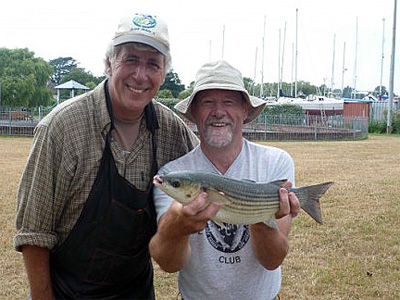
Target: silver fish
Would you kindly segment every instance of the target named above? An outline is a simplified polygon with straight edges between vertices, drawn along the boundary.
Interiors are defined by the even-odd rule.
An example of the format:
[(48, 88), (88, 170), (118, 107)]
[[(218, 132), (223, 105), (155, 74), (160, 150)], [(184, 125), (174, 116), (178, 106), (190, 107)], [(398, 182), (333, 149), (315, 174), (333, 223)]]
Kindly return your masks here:
[[(179, 171), (155, 176), (153, 182), (154, 184), (168, 195), (177, 201), (183, 204), (189, 203), (204, 191), (208, 193), (208, 202), (218, 202), (223, 204), (221, 208), (213, 220), (218, 223), (245, 224), (252, 224), (260, 222), (265, 222), (271, 227), (276, 227), (275, 214), (279, 208), (279, 198), (278, 191), (283, 185), (286, 180), (281, 180), (269, 183), (258, 183), (247, 180), (239, 180), (212, 173), (189, 171)], [(333, 182), (326, 182), (320, 184), (297, 188), (286, 188), (290, 192), (294, 192), (300, 201), (301, 208), (307, 212), (315, 221), (321, 224), (323, 223), (319, 200), (322, 195), (329, 189)]]

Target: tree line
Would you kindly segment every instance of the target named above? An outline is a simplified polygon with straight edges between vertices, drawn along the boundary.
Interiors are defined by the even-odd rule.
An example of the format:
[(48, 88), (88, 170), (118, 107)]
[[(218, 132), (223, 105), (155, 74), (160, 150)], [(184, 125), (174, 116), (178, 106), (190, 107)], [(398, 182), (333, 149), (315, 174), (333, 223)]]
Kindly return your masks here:
[[(56, 92), (54, 87), (70, 80), (74, 80), (92, 89), (98, 84), (105, 79), (105, 76), (96, 77), (91, 72), (79, 67), (77, 61), (71, 57), (59, 57), (46, 62), (43, 58), (35, 57), (35, 53), (26, 48), (16, 49), (0, 48), (0, 107), (19, 108), (32, 108), (40, 106), (44, 107), (53, 105), (56, 101), (54, 97)], [(192, 82), (186, 87), (181, 81), (177, 73), (172, 70), (166, 74), (165, 81), (161, 87), (157, 97), (161, 99), (183, 99), (191, 94), (194, 82)], [(255, 83), (252, 79), (244, 77), (244, 84), (250, 94), (264, 98), (269, 97), (276, 97), (279, 95), (293, 96), (293, 83), (264, 83), (261, 90), (261, 85)], [(349, 87), (344, 88), (343, 93), (339, 90), (331, 91), (327, 86), (323, 85), (318, 87), (304, 81), (299, 81), (297, 85), (298, 89), (297, 95), (306, 96), (310, 94), (332, 94), (339, 95), (346, 98), (350, 98), (353, 88)], [(61, 101), (70, 97), (69, 91), (61, 91), (60, 96)], [(376, 96), (379, 96), (380, 87), (379, 86), (370, 92)], [(382, 86), (383, 94), (387, 93), (386, 88)], [(78, 90), (76, 94), (84, 92)]]

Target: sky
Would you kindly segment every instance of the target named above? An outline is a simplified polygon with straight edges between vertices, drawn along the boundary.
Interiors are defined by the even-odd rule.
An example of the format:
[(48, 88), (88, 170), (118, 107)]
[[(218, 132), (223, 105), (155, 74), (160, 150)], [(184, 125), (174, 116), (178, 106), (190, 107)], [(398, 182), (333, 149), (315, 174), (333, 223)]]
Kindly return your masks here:
[[(394, 0), (246, 0), (242, 1), (222, 0), (157, 0), (127, 1), (71, 0), (67, 1), (53, 0), (2, 0), (0, 12), (0, 46), (11, 49), (26, 48), (47, 61), (60, 57), (72, 57), (78, 62), (78, 66), (98, 76), (103, 75), (103, 59), (106, 48), (116, 30), (121, 17), (139, 12), (156, 15), (168, 23), (173, 67), (184, 85), (189, 85), (201, 65), (211, 60), (224, 59), (241, 71), (243, 76), (254, 79), (256, 83), (267, 82), (277, 82), (281, 73), (282, 81), (288, 82), (304, 80), (318, 86), (325, 83), (328, 87), (339, 88), (350, 86), (363, 91), (373, 90), (381, 84), (389, 89), (390, 68), (392, 52)], [(394, 92), (400, 94), (400, 37), (396, 36), (396, 43)]]

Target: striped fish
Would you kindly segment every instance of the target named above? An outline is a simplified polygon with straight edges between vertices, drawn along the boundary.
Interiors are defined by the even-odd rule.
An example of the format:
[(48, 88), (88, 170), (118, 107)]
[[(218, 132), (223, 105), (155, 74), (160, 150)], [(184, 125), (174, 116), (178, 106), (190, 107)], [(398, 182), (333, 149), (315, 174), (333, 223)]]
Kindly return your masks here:
[[(179, 171), (155, 176), (153, 181), (155, 185), (175, 200), (183, 204), (189, 203), (204, 191), (208, 193), (208, 199), (210, 202), (218, 202), (223, 204), (221, 208), (213, 220), (218, 223), (245, 224), (252, 224), (260, 222), (265, 222), (271, 227), (276, 227), (275, 214), (279, 208), (279, 199), (278, 190), (282, 187), (286, 180), (282, 180), (269, 183), (257, 183), (247, 180), (239, 180), (212, 173), (185, 171)], [(297, 188), (288, 188), (288, 192), (294, 192), (300, 201), (301, 208), (307, 212), (316, 222), (322, 224), (322, 218), (319, 199), (323, 195), (334, 182), (326, 182), (320, 184)]]

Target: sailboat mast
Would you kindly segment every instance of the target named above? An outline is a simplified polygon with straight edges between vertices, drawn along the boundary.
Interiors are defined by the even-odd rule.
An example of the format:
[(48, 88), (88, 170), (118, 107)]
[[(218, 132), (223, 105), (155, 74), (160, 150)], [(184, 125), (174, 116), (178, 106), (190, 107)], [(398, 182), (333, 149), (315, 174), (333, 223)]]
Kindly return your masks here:
[(335, 48), (336, 38), (336, 34), (334, 34), (333, 45), (333, 50), (332, 67), (331, 84), (331, 93), (333, 92), (334, 86), (334, 80), (335, 64)]
[(382, 19), (383, 23), (382, 38), (382, 47), (381, 64), (381, 68), (380, 81), (379, 94), (379, 98), (382, 99), (382, 81), (383, 73), (384, 55), (384, 47), (385, 39), (384, 35), (385, 29), (385, 18)]
[[(282, 90), (283, 75), (284, 59), (285, 51), (286, 35), (286, 23), (288, 22), (285, 22), (284, 33), (283, 39), (283, 43), (282, 56), (281, 54), (282, 59), (281, 66), (279, 82), (280, 82), (280, 90)], [(278, 96), (279, 98), (279, 95)]]
[(278, 57), (278, 73), (277, 90), (277, 97), (278, 99), (280, 95), (281, 81), (281, 47), (281, 29), (279, 29), (279, 34)]
[(341, 91), (342, 95), (340, 96), (344, 97), (344, 78), (345, 72), (347, 69), (345, 67), (345, 58), (346, 46), (346, 42), (344, 42), (343, 53), (343, 57), (342, 74), (342, 78)]
[(298, 8), (296, 8), (296, 29), (295, 46), (295, 84), (294, 93), (294, 97), (297, 98), (297, 66), (298, 46)]
[(397, 0), (394, 0), (394, 15), (393, 22), (392, 43), (391, 61), (390, 70), (389, 91), (389, 100), (387, 112), (387, 134), (391, 134), (391, 113), (393, 102), (394, 93), (393, 92), (394, 86), (393, 88), (394, 82), (394, 75), (395, 57), (395, 53), (396, 31), (396, 27), (397, 5)]
[(291, 75), (291, 85), (290, 83), (291, 90), (290, 94), (293, 98), (294, 95), (293, 90), (293, 84), (294, 78), (293, 80), (294, 76), (293, 74), (294, 72), (294, 44), (292, 41), (292, 58)]
[(264, 91), (263, 87), (264, 83), (264, 62), (265, 44), (265, 30), (266, 22), (266, 18), (264, 15), (264, 24), (262, 44), (262, 61), (261, 78), (260, 94), (260, 98), (263, 98)]
[(354, 73), (353, 80), (354, 78), (353, 89), (353, 96), (355, 99), (355, 94), (357, 90), (356, 86), (357, 84), (357, 67), (358, 49), (358, 16), (356, 19), (356, 35), (355, 52), (355, 56), (354, 69)]
[(256, 47), (255, 52), (255, 58), (254, 71), (253, 80), (252, 93), (253, 97), (255, 93), (255, 82), (256, 78), (257, 62), (257, 57), (258, 47)]

